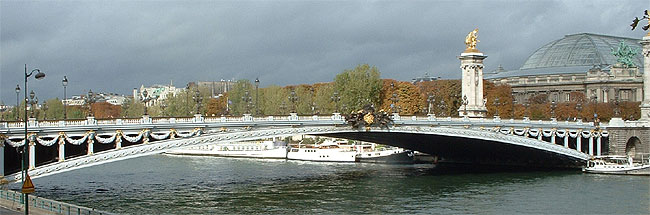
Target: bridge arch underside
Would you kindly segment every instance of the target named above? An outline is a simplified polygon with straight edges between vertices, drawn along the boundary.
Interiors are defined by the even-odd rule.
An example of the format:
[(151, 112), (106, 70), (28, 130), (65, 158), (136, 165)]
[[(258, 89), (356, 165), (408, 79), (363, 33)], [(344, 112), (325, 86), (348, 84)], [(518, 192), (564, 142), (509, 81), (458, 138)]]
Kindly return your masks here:
[[(584, 159), (568, 155), (551, 150), (541, 149), (533, 147), (492, 140), (433, 134), (386, 132), (345, 132), (341, 133), (321, 134), (324, 136), (357, 140), (365, 141), (394, 146), (422, 152), (439, 157), (438, 164), (442, 167), (457, 167), (477, 169), (493, 169), (532, 170), (566, 168), (581, 168), (584, 164)], [(529, 139), (531, 138), (518, 137), (522, 139)], [(556, 144), (554, 147), (563, 147)], [(550, 142), (545, 144), (552, 145)]]

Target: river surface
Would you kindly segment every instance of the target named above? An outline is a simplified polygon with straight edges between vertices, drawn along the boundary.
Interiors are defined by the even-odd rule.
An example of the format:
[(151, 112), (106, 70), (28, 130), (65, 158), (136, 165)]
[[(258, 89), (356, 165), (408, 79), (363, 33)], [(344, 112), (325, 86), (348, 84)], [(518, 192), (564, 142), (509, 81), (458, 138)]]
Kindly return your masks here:
[(447, 174), (435, 172), (432, 165), (391, 165), (347, 163), (325, 163), (277, 160), (235, 159), (228, 158), (156, 155), (100, 165), (35, 179), (36, 195), (52, 199), (112, 212), (127, 214), (361, 214), (602, 214), (650, 214), (650, 177), (640, 176), (616, 176), (584, 174), (578, 171), (509, 173), (461, 173)]

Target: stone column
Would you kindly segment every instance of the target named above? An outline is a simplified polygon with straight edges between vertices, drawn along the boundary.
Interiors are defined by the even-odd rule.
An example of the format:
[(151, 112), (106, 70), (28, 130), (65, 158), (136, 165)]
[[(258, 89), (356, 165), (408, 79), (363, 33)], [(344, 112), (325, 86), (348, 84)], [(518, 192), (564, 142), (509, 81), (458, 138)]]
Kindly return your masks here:
[(59, 162), (63, 162), (65, 159), (65, 137), (63, 136), (61, 136), (58, 143), (58, 160)]
[(590, 136), (589, 139), (589, 148), (588, 152), (589, 150), (589, 155), (592, 155), (593, 157), (594, 153), (594, 140), (593, 136)]
[(565, 148), (569, 148), (568, 141), (569, 136), (568, 131), (567, 132), (564, 138), (564, 146)]
[(551, 136), (551, 142), (554, 146), (556, 143), (556, 134), (554, 131)]
[(0, 137), (0, 177), (1, 177), (5, 175), (4, 170), (4, 151), (5, 143), (4, 145), (5, 140), (4, 139)]
[(35, 143), (34, 141), (30, 141), (29, 144), (29, 165), (28, 165), (30, 170), (35, 168)]
[(482, 53), (476, 52), (464, 52), (458, 57), (461, 61), (462, 81), (462, 90), (461, 99), (466, 96), (467, 100), (467, 104), (460, 107), (458, 111), (460, 116), (464, 116), (465, 111), (468, 117), (485, 117), (487, 112), (484, 101), (483, 94), (483, 60), (488, 57)]
[(582, 137), (580, 131), (577, 135), (576, 140), (576, 150), (581, 152), (581, 141)]
[(644, 61), (643, 82), (643, 100), (641, 104), (641, 117), (640, 121), (650, 122), (650, 33), (643, 37), (642, 41), (640, 42), (642, 46), (642, 53)]
[(602, 136), (599, 135), (597, 139), (596, 140), (596, 154), (597, 156), (601, 156), (601, 149), (602, 151), (601, 147), (602, 149), (601, 140)]

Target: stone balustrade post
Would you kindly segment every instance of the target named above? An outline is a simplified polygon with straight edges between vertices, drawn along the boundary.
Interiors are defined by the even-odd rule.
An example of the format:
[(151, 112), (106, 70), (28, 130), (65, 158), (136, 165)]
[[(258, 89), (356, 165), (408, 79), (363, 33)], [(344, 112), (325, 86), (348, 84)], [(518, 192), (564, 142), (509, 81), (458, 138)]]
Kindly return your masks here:
[(36, 154), (35, 153), (35, 145), (36, 143), (32, 140), (30, 140), (29, 143), (29, 157), (28, 162), (29, 162), (28, 166), (30, 170), (35, 169), (35, 162), (36, 164), (35, 158)]

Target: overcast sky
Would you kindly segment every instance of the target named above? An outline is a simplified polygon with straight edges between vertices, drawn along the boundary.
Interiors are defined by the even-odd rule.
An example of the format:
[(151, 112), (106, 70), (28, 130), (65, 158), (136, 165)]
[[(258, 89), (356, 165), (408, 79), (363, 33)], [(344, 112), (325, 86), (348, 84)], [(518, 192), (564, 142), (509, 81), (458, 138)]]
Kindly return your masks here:
[(69, 78), (68, 95), (84, 94), (89, 88), (96, 92), (112, 92), (129, 95), (132, 89), (141, 85), (166, 84), (172, 80), (177, 87), (183, 87), (190, 81), (207, 81), (225, 79), (260, 79), (262, 86), (275, 85), (288, 85), (332, 81), (336, 74), (364, 63), (377, 66), (383, 78), (410, 80), (425, 73), (447, 79), (460, 79), (458, 55), (465, 49), (464, 40), (467, 32), (479, 27), (479, 50), (489, 56), (485, 61), (486, 70), (494, 70), (500, 64), (507, 69), (517, 69), (540, 46), (569, 34), (584, 32), (638, 38), (646, 34), (641, 30), (631, 31), (629, 25), (635, 16), (641, 16), (644, 9), (650, 9), (650, 0), (627, 1), (395, 1), (108, 1), (1, 1), (0, 7), (0, 99), (7, 104), (15, 104), (16, 95), (14, 89), (17, 83), (23, 89), (24, 64), (28, 64), (28, 69), (39, 68), (48, 75), (42, 80), (29, 79), (30, 86), (41, 100), (64, 96), (61, 81), (65, 74)]

